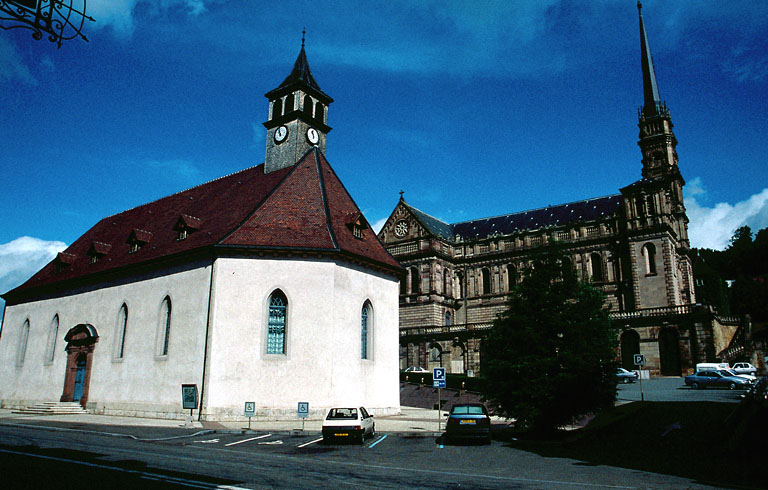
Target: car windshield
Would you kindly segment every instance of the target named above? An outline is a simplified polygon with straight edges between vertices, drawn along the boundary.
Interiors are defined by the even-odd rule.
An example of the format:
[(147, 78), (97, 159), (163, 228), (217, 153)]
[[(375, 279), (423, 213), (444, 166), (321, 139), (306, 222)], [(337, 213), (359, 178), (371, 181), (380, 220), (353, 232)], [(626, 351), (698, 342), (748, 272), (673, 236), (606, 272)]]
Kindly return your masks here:
[(357, 419), (357, 408), (332, 408), (327, 416), (327, 420), (341, 419), (344, 420), (353, 420)]
[(733, 371), (729, 369), (723, 369), (723, 374), (727, 375), (728, 376), (737, 376), (737, 374)]
[(453, 406), (451, 413), (454, 414), (463, 414), (480, 415), (484, 414), (483, 406)]

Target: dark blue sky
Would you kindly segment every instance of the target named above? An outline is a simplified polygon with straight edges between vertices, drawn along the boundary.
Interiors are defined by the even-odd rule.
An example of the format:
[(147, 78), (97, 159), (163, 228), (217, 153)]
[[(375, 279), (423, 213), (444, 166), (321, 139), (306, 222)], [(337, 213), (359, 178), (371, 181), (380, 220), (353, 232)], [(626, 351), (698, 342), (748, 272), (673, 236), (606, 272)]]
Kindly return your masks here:
[[(0, 290), (12, 288), (101, 218), (263, 162), (267, 101), (262, 95), (281, 83), (299, 53), (302, 27), (307, 29), (306, 49), (312, 72), (320, 87), (335, 99), (329, 111), (328, 159), (370, 222), (379, 224), (394, 208), (402, 188), (409, 203), (449, 223), (612, 194), (640, 177), (640, 152), (637, 146), (637, 108), (643, 103), (636, 1), (529, 1), (235, 2), (204, 0), (93, 0), (86, 5), (96, 21), (84, 27), (90, 43), (72, 39), (58, 48), (47, 40), (35, 41), (27, 30), (0, 31), (0, 160), (3, 190), (0, 196)], [(643, 11), (661, 95), (670, 108), (677, 138), (693, 246), (723, 248), (735, 228), (748, 223), (754, 230), (768, 226), (767, 116), (768, 112), (768, 2), (700, 0), (645, 1)]]

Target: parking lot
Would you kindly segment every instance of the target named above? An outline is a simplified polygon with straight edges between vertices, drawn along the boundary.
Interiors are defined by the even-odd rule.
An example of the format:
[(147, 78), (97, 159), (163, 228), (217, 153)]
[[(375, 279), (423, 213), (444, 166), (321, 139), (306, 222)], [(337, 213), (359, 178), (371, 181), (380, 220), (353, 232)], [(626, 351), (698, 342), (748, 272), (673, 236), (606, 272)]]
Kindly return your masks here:
[[(731, 391), (726, 389), (712, 388), (695, 390), (684, 385), (683, 377), (661, 377), (642, 380), (642, 398), (646, 401), (671, 402), (688, 401), (709, 401), (731, 403), (738, 403), (742, 398), (743, 390), (737, 390)], [(641, 382), (634, 383), (618, 385), (617, 402), (641, 401)]]

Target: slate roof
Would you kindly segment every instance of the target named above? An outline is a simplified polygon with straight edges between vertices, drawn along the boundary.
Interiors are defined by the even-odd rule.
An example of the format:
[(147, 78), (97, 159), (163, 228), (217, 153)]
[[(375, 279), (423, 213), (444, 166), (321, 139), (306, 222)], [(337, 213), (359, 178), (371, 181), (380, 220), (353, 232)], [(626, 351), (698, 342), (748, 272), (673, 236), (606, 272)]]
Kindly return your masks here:
[(613, 195), (531, 210), (516, 213), (449, 224), (432, 217), (410, 205), (406, 205), (431, 233), (452, 241), (458, 235), (466, 239), (484, 238), (495, 233), (503, 235), (538, 229), (550, 226), (558, 227), (579, 221), (591, 221), (610, 217), (618, 211), (623, 201), (623, 197), (619, 194)]
[[(397, 274), (402, 270), (396, 260), (386, 251), (366, 221), (360, 220), (364, 227), (361, 238), (356, 238), (348, 226), (349, 216), (361, 217), (361, 212), (321, 152), (313, 147), (296, 165), (265, 174), (263, 164), (224, 177), (103, 219), (89, 230), (25, 283), (4, 295), (5, 300), (18, 301), (48, 286), (59, 284), (63, 286), (80, 279), (99, 279), (104, 273), (198, 251), (234, 248), (283, 252), (298, 251), (335, 254)], [(131, 253), (129, 239), (132, 235), (147, 240), (138, 251)], [(186, 240), (177, 240), (180, 221), (191, 226)], [(104, 254), (93, 264), (87, 253), (95, 247)]]
[(291, 72), (278, 87), (265, 94), (266, 97), (272, 99), (275, 95), (287, 93), (297, 88), (306, 88), (325, 103), (330, 103), (334, 100), (322, 91), (312, 75), (309, 66), (303, 44)]

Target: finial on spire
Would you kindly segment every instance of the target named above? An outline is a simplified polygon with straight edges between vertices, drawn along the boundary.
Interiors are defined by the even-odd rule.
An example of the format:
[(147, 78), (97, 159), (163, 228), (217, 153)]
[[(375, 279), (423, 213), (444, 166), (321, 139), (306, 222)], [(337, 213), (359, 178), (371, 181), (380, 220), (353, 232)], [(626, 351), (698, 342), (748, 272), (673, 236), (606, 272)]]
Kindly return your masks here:
[(638, 10), (640, 11), (642, 9), (642, 5), (640, 1), (638, 0), (637, 5)]
[(402, 190), (399, 191), (400, 197), (401, 202), (404, 198), (403, 197), (404, 191)]
[(302, 33), (302, 42), (301, 46), (302, 48), (303, 49), (305, 45), (305, 36), (306, 30), (307, 29), (303, 28)]

